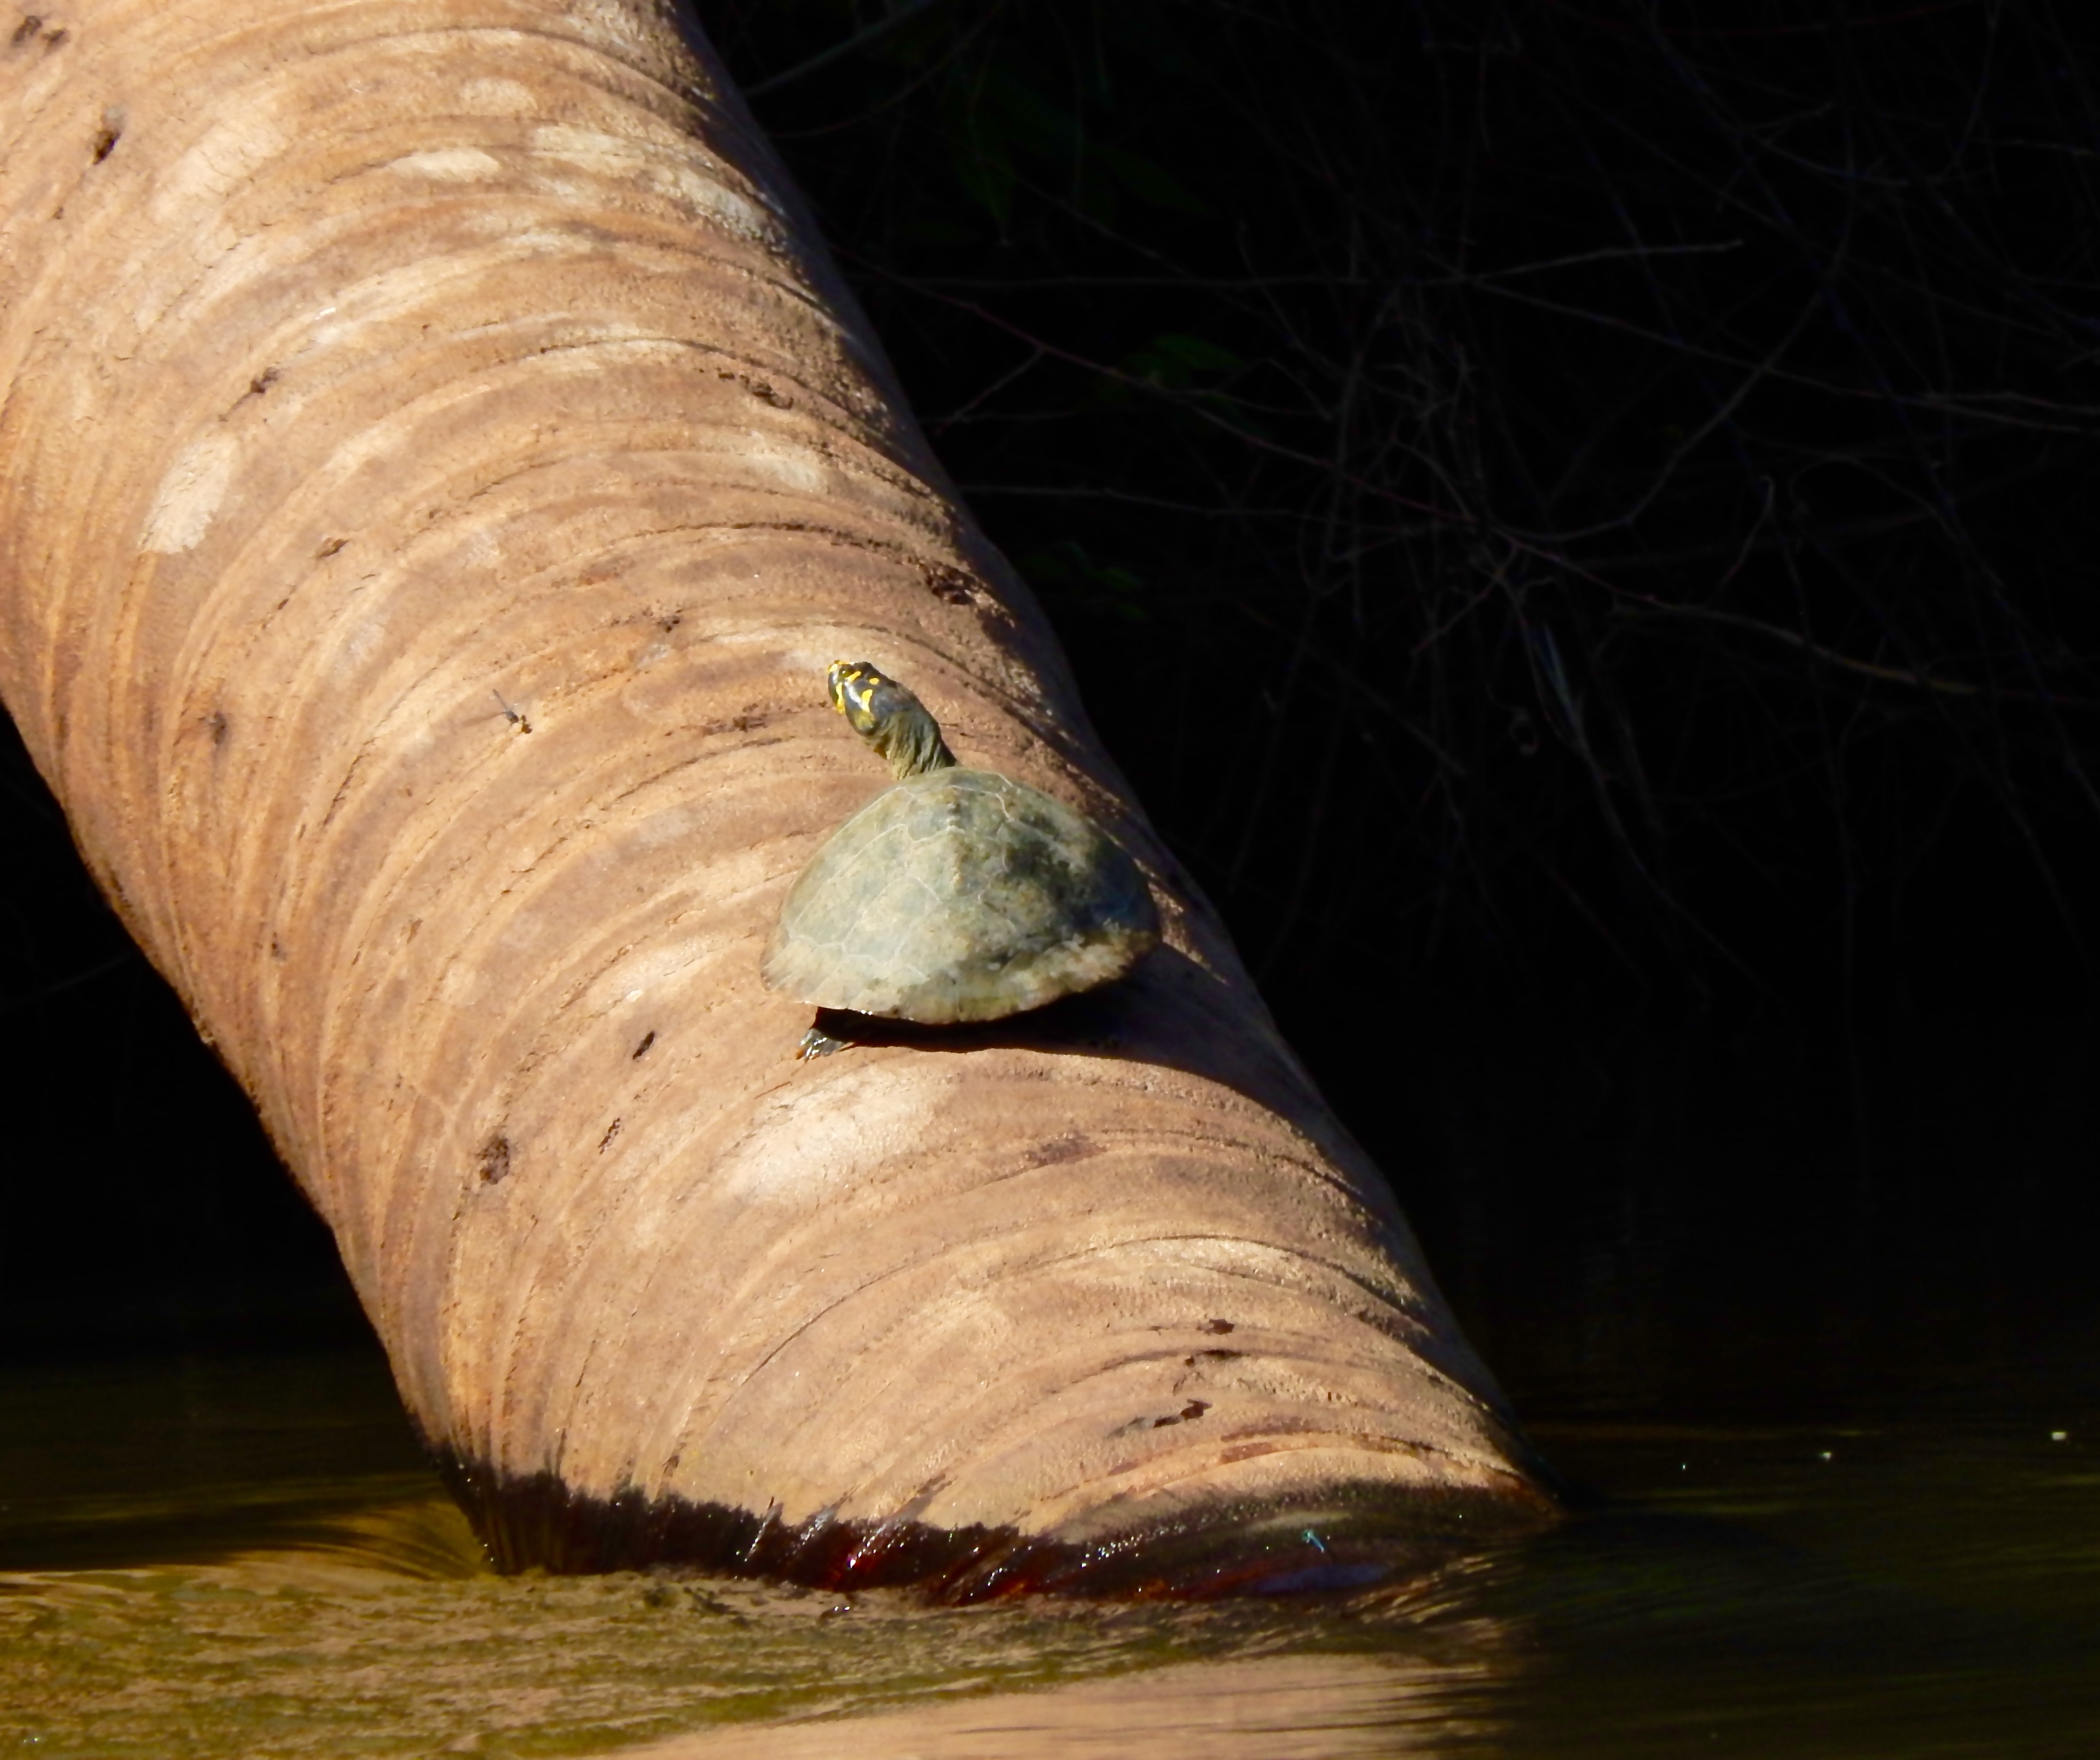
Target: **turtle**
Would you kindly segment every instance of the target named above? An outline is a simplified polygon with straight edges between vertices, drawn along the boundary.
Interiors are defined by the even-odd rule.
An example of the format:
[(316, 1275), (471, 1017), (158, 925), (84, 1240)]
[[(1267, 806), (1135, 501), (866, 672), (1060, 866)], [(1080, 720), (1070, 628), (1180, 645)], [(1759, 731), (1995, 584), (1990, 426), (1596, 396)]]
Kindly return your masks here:
[[(841, 824), (814, 855), (790, 889), (761, 964), (765, 986), (823, 1008), (940, 1026), (1001, 1019), (1120, 978), (1159, 941), (1158, 915), (1146, 881), (1132, 858), (1092, 820), (1039, 790), (994, 771), (959, 765), (932, 715), (911, 690), (865, 661), (834, 661), (827, 675), (831, 704), (890, 766), (895, 781)], [(848, 1043), (813, 1026), (797, 1049), (800, 1058), (825, 1055)]]

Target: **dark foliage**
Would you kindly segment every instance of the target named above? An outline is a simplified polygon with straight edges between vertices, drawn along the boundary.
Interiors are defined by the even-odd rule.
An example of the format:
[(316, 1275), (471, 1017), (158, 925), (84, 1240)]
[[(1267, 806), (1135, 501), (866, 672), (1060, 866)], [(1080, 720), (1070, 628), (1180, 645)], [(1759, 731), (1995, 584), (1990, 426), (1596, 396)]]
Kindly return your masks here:
[(2080, 995), (2100, 809), (2100, 618), (2087, 584), (2099, 436), (2095, 92), (2060, 7), (1761, 5), (1726, 15), (1628, 4), (1296, 6), (1277, 0), (721, 0), (703, 15), (819, 210), (953, 473), (1057, 619), (1111, 743), (1302, 1034), (1352, 994), (1580, 997), (1589, 1005), (1805, 1010), (2033, 1000), (2062, 1007)]

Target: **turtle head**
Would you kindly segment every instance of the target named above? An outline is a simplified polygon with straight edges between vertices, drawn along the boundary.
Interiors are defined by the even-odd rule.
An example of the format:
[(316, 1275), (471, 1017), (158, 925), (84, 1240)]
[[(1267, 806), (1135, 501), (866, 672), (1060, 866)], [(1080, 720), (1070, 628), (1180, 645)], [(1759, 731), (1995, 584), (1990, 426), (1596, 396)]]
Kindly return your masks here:
[(834, 661), (827, 673), (830, 701), (853, 726), (888, 762), (899, 780), (927, 771), (953, 766), (956, 762), (942, 739), (938, 723), (912, 692), (867, 662)]

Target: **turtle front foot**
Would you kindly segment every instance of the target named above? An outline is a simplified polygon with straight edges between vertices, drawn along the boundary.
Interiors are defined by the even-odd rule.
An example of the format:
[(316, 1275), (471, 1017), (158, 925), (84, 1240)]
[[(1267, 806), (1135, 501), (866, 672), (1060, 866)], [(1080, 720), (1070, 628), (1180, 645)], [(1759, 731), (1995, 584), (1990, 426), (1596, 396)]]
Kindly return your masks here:
[(805, 1061), (829, 1055), (849, 1047), (854, 1042), (833, 1036), (814, 1025), (802, 1035), (796, 1055), (797, 1061)]

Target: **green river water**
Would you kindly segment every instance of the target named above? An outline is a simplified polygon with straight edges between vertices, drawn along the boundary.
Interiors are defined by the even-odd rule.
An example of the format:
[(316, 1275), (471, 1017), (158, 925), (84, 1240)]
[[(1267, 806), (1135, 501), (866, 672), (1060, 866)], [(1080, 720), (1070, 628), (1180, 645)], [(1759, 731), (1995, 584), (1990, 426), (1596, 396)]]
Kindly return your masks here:
[(1607, 1501), (1547, 1538), (1353, 1600), (1190, 1607), (1006, 1606), (956, 1612), (710, 1579), (496, 1577), (410, 1440), (377, 1353), (342, 1350), (18, 1369), (0, 1379), (0, 1753), (73, 1757), (567, 1755), (655, 1747), (664, 1755), (1339, 1755), (1992, 1757), (2100, 1753), (2100, 1430), (2014, 1423), (1758, 1427), (1589, 1422), (1540, 1427), (1553, 1458)]

